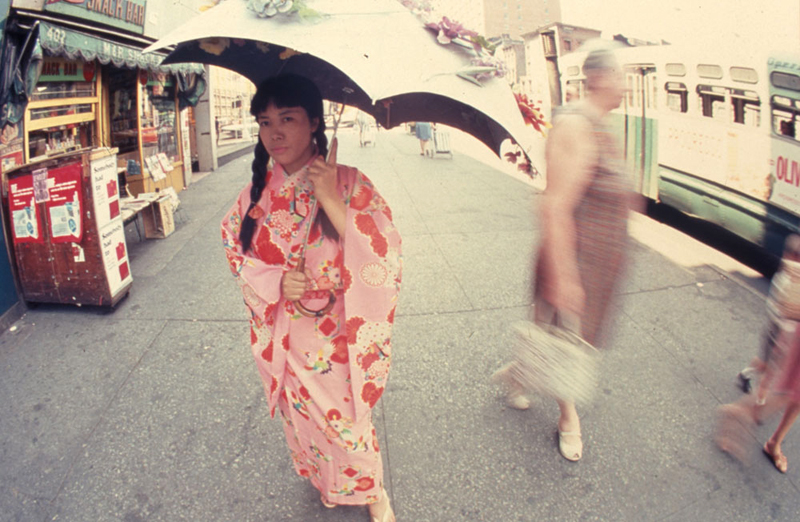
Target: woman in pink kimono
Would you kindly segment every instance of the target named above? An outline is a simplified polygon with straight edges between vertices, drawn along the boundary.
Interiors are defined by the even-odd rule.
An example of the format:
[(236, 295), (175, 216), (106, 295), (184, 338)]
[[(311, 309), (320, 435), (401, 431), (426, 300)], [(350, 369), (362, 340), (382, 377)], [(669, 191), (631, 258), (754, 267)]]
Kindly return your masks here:
[[(280, 412), (295, 469), (319, 490), (324, 505), (367, 505), (373, 522), (390, 522), (395, 520), (383, 483), (383, 467), (371, 412), (386, 386), (391, 358), (391, 333), (400, 282), (400, 236), (391, 219), (391, 211), (366, 176), (354, 168), (336, 164), (336, 140), (328, 160), (321, 93), (313, 83), (299, 76), (285, 75), (269, 79), (260, 86), (250, 107), (259, 124), (259, 138), (252, 167), (252, 178), (222, 222), (223, 243), (232, 270), (242, 290), (250, 315), (252, 351), (266, 391), (270, 415)], [(309, 223), (315, 198), (319, 210), (313, 223)]]

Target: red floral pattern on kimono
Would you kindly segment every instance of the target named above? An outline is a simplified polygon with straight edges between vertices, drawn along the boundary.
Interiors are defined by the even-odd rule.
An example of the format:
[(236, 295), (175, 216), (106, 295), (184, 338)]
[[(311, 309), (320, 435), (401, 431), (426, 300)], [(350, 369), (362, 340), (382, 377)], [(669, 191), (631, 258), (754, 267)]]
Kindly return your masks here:
[(302, 171), (290, 176), (276, 163), (268, 174), (267, 185), (257, 206), (249, 214), (258, 221), (250, 252), (244, 254), (238, 237), (242, 220), (250, 205), (250, 185), (246, 186), (222, 223), (223, 244), (232, 270), (240, 286), (251, 317), (251, 345), (256, 364), (263, 381), (271, 415), (279, 407), (292, 457), (298, 473), (309, 478), (331, 503), (362, 504), (376, 501), (382, 486), (382, 467), (371, 412), (386, 386), (391, 360), (391, 333), (401, 276), (400, 236), (391, 219), (391, 211), (367, 177), (354, 168), (338, 165), (338, 188), (348, 208), (344, 240), (336, 241), (322, 235), (318, 227), (313, 227), (306, 252), (306, 272), (313, 281), (302, 302), (310, 309), (319, 309), (327, 303), (330, 290), (338, 297), (332, 310), (321, 318), (304, 317), (281, 294), (280, 284), (284, 273), (297, 266), (307, 229), (313, 189)]

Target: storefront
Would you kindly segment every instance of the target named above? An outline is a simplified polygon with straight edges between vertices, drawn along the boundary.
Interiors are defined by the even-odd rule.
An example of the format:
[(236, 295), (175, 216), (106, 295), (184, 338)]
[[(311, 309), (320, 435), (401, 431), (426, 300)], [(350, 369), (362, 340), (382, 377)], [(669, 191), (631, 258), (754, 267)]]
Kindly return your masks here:
[(142, 55), (139, 49), (46, 22), (39, 22), (39, 43), (43, 53), (41, 71), (19, 132), (23, 147), (14, 147), (2, 156), (4, 165), (9, 166), (18, 161), (26, 163), (41, 157), (89, 147), (118, 147), (118, 165), (125, 176), (129, 193), (134, 195), (173, 187), (177, 193), (184, 188), (186, 175), (191, 172), (191, 165), (184, 161), (184, 141), (188, 141), (188, 118), (179, 118), (181, 97), (197, 97), (203, 86), (202, 78), (203, 68), (196, 65), (160, 66), (163, 55)]
[[(191, 175), (189, 118), (187, 109), (194, 105), (205, 89), (204, 67), (196, 64), (161, 66), (164, 55), (141, 53), (151, 41), (124, 31), (112, 31), (100, 24), (77, 23), (73, 16), (62, 19), (42, 11), (11, 10), (2, 47), (3, 71), (0, 77), (0, 166), (6, 238), (13, 239), (12, 254), (21, 275), (23, 267), (29, 274), (34, 262), (26, 260), (21, 267), (21, 252), (36, 260), (39, 254), (17, 246), (26, 243), (17, 232), (28, 233), (21, 229), (8, 212), (10, 203), (23, 201), (25, 212), (44, 202), (24, 202), (26, 195), (10, 198), (9, 179), (15, 177), (17, 191), (27, 181), (26, 172), (32, 180), (37, 169), (47, 168), (47, 174), (40, 174), (41, 180), (55, 180), (67, 157), (84, 165), (82, 182), (87, 184), (94, 171), (93, 158), (103, 158), (104, 172), (111, 170), (116, 180), (107, 182), (109, 197), (117, 198), (144, 193), (182, 191)], [(106, 238), (107, 229), (119, 227), (119, 203), (114, 203), (116, 217), (95, 227), (99, 238)], [(72, 240), (74, 250), (94, 248), (94, 238), (87, 236)], [(51, 249), (60, 248), (53, 227), (40, 239)], [(77, 255), (68, 262), (88, 268), (88, 257)], [(99, 196), (95, 189), (80, 196), (87, 205)], [(27, 281), (20, 288), (25, 300), (29, 300), (31, 283)], [(76, 9), (61, 2), (63, 9)], [(105, 296), (103, 302), (116, 301)], [(41, 279), (39, 274), (30, 281)], [(137, 22), (144, 23), (144, 15)], [(88, 297), (83, 302), (93, 303)]]

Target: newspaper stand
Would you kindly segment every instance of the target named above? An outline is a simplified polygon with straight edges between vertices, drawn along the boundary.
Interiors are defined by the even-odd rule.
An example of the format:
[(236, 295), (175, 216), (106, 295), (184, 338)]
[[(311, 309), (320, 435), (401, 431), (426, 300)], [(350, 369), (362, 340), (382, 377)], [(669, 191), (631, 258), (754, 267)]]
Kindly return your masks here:
[(120, 208), (117, 174), (116, 149), (86, 149), (23, 165), (4, 174), (7, 188), (7, 219), (12, 232), (14, 253), (23, 300), (30, 302), (105, 306), (114, 307), (129, 291), (132, 283), (123, 223)]

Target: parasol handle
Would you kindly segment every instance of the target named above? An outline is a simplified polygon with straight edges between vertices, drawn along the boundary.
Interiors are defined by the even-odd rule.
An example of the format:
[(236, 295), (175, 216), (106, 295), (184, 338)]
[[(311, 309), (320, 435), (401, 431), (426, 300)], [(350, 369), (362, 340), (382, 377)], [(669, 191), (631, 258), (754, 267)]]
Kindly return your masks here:
[[(300, 314), (306, 317), (315, 317), (317, 318), (322, 317), (328, 313), (333, 307), (336, 301), (335, 292), (331, 289), (329, 292), (328, 303), (320, 309), (316, 310), (313, 310), (306, 307), (301, 303), (300, 299), (293, 301), (295, 307)], [(305, 269), (305, 253), (303, 252), (300, 257), (296, 270), (303, 273)]]
[[(317, 215), (318, 209), (318, 202), (315, 197), (308, 215), (308, 223), (305, 238), (301, 249), (300, 258), (297, 265), (296, 270), (303, 273), (305, 269), (305, 255), (313, 225)], [(336, 301), (335, 292), (331, 289), (329, 292), (329, 301), (324, 307), (318, 310), (312, 310), (304, 306), (299, 299), (293, 302), (294, 306), (301, 315), (308, 317), (322, 317), (328, 313), (333, 307)], [(334, 124), (332, 140), (336, 139), (339, 124), (343, 114), (345, 104), (341, 104), (341, 107), (336, 118), (334, 120)], [(330, 158), (331, 150), (329, 150), (326, 159), (327, 162)]]

